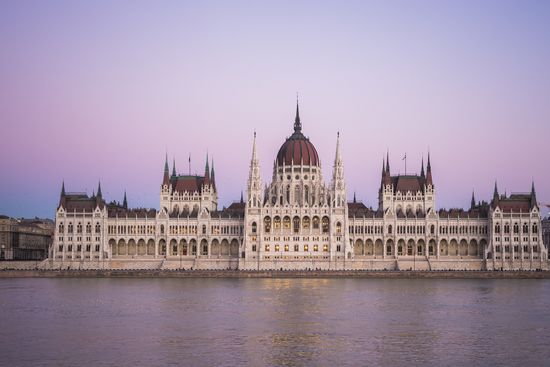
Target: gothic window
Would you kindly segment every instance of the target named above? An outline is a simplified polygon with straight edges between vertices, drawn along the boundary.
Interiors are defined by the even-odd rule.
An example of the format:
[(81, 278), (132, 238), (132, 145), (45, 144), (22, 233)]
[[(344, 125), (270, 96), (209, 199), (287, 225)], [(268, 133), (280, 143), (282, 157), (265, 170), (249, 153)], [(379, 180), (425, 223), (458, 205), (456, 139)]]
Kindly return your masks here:
[(430, 230), (430, 234), (433, 235), (435, 234), (435, 226), (433, 225), (431, 225)]
[(295, 252), (299, 251), (299, 245), (297, 244), (294, 245), (294, 250)]
[(538, 228), (536, 222), (534, 225), (533, 223), (532, 230), (533, 234), (537, 234), (538, 232)]
[(508, 223), (507, 222), (504, 226), (504, 232), (505, 234), (509, 234), (510, 232), (510, 227)]
[(310, 226), (310, 218), (306, 216), (302, 220), (302, 225), (304, 230), (309, 230)]
[(336, 225), (336, 232), (337, 234), (341, 234), (342, 232), (342, 226), (341, 222), (337, 222)]
[(304, 202), (307, 204), (309, 204), (309, 188), (306, 184), (304, 191)]
[(265, 252), (270, 252), (270, 245), (268, 244), (266, 244), (264, 248)]
[(306, 253), (309, 249), (309, 247), (306, 243), (306, 245), (304, 245), (304, 251), (306, 251)]
[(271, 218), (267, 216), (264, 219), (264, 229), (266, 233), (270, 233), (271, 227)]
[(77, 233), (81, 234), (82, 232), (82, 224), (79, 222), (77, 225)]
[(300, 218), (296, 216), (296, 217), (293, 218), (293, 232), (295, 233), (299, 233), (300, 227)]
[(64, 226), (61, 222), (61, 224), (59, 224), (59, 233), (64, 233)]
[(313, 217), (313, 229), (319, 229), (319, 217), (315, 217), (317, 216)]
[(281, 228), (281, 218), (278, 216), (277, 215), (274, 219), (274, 229), (277, 230)]
[(92, 227), (91, 223), (88, 222), (86, 226), (86, 233), (91, 233), (91, 229)]
[(286, 202), (289, 203), (290, 203), (290, 185), (288, 185), (286, 189)]
[(284, 246), (284, 251), (287, 252), (289, 251), (289, 246), (290, 245), (286, 244)]
[(323, 252), (328, 252), (328, 244), (324, 244), (326, 245), (323, 245)]
[(322, 232), (324, 233), (328, 233), (329, 231), (329, 221), (328, 217), (323, 217), (322, 222)]
[(203, 225), (202, 228), (202, 234), (206, 234), (207, 233), (207, 229), (206, 225)]
[(275, 252), (279, 252), (280, 250), (280, 246), (281, 245), (277, 244), (275, 246)]
[(316, 243), (313, 248), (314, 253), (315, 252), (318, 252), (318, 246)]
[(161, 225), (160, 228), (160, 233), (163, 234), (164, 234), (164, 225)]
[(528, 227), (527, 223), (524, 223), (523, 226), (523, 233), (526, 234), (528, 233)]
[(500, 227), (500, 223), (497, 223), (495, 226), (495, 232), (496, 234), (500, 234), (501, 229)]
[(255, 233), (253, 234), (257, 233), (257, 226), (256, 222), (252, 222), (252, 226), (251, 224), (252, 229), (252, 233)]
[(283, 219), (283, 229), (287, 230), (290, 229), (290, 217), (286, 216)]
[(519, 232), (519, 227), (518, 223), (514, 223), (513, 229), (514, 233), (514, 234), (518, 234)]
[(388, 234), (392, 234), (393, 227), (391, 226), (393, 225), (389, 225), (388, 228)]

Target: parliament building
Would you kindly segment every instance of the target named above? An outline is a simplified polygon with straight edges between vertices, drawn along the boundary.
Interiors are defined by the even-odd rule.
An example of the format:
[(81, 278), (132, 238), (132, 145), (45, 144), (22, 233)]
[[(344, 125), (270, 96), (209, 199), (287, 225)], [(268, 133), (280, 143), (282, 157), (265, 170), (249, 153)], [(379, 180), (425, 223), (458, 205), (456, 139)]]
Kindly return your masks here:
[(500, 195), (496, 183), (491, 201), (476, 202), (473, 194), (470, 209), (436, 210), (436, 190), (429, 154), (418, 175), (392, 175), (388, 156), (382, 163), (380, 186), (378, 192), (378, 207), (373, 209), (355, 200), (348, 202), (344, 167), (338, 135), (330, 182), (325, 180), (317, 151), (312, 142), (304, 135), (297, 105), (293, 132), (282, 145), (275, 158), (270, 183), (262, 180), (254, 136), (245, 198), (222, 210), (218, 209), (218, 193), (214, 167), (207, 158), (203, 176), (177, 174), (175, 164), (171, 173), (166, 159), (160, 191), (160, 210), (129, 208), (125, 195), (122, 203), (105, 201), (100, 184), (94, 194), (66, 192), (63, 184), (56, 214), (55, 235), (48, 262), (52, 268), (91, 269), (192, 269), (287, 270), (310, 269), (335, 270), (485, 270), (548, 269), (548, 248), (543, 244), (540, 212), (533, 183), (529, 193)]

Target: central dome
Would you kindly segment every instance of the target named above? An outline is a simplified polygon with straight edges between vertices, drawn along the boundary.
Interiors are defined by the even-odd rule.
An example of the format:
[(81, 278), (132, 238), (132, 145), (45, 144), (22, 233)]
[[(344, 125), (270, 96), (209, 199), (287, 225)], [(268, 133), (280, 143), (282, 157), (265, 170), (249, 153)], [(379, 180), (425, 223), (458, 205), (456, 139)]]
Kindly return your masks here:
[(318, 154), (313, 144), (301, 133), (301, 124), (299, 114), (299, 108), (297, 103), (296, 116), (294, 126), (294, 133), (288, 138), (286, 140), (281, 147), (277, 155), (277, 165), (302, 165), (319, 166), (319, 161)]

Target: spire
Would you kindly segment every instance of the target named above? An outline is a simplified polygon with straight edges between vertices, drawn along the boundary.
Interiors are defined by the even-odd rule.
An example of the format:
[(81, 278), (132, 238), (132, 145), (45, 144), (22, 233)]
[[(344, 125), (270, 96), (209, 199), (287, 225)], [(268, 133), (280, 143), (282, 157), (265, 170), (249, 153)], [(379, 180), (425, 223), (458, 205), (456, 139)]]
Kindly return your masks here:
[(214, 164), (214, 160), (212, 157), (212, 164), (210, 176), (212, 183), (212, 184), (215, 188), (215, 175)]
[(243, 192), (241, 189), (240, 202), (240, 203), (244, 203), (243, 196)]
[(340, 147), (339, 132), (337, 132), (337, 143), (336, 148), (335, 161), (335, 165), (339, 163), (337, 162), (341, 162)]
[(386, 167), (386, 172), (389, 173), (390, 173), (389, 157), (389, 149), (387, 152)]
[(173, 163), (172, 174), (172, 178), (174, 178), (178, 175), (176, 173), (175, 158), (173, 158)]
[(205, 181), (209, 181), (210, 180), (210, 176), (209, 163), (208, 152), (206, 155), (205, 172), (204, 177), (205, 175)]
[(257, 160), (256, 143), (256, 131), (254, 131), (253, 146), (252, 157), (251, 161), (254, 162)]
[(354, 203), (358, 202), (356, 200), (356, 193), (354, 190), (353, 203)]
[(164, 170), (163, 181), (163, 185), (169, 185), (169, 174), (168, 157), (166, 153), (165, 160)]
[(424, 169), (424, 163), (423, 158), (422, 156), (421, 167), (421, 174), (420, 172), (421, 177), (424, 177), (425, 176)]
[(61, 197), (64, 197), (66, 195), (65, 190), (64, 183), (64, 179), (62, 182), (61, 195)]
[(98, 181), (98, 185), (97, 194), (96, 196), (99, 198), (103, 197), (102, 196), (101, 185), (100, 181)]
[(534, 179), (532, 182), (531, 193), (531, 206), (537, 206), (536, 192), (534, 183)]
[(296, 113), (294, 127), (294, 131), (298, 133), (301, 132), (302, 127), (299, 115), (299, 104), (298, 97), (297, 95)]
[(430, 152), (428, 152), (428, 156), (426, 170), (426, 183), (433, 186), (433, 182), (431, 169)]
[(473, 209), (476, 205), (475, 199), (475, 195), (474, 190), (472, 190), (471, 205), (471, 209)]
[(498, 201), (499, 197), (497, 185), (497, 181), (495, 179), (494, 191), (493, 195), (493, 199), (494, 201)]
[(128, 205), (127, 200), (126, 189), (124, 192), (123, 207), (127, 209)]

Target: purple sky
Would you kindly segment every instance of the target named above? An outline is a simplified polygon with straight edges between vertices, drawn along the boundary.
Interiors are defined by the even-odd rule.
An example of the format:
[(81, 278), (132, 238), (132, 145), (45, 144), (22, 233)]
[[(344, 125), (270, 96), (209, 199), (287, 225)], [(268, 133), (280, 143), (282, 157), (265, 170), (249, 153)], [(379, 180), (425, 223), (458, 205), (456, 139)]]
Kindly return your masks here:
[(16, 216), (53, 216), (63, 178), (68, 191), (92, 191), (100, 178), (107, 200), (121, 200), (126, 188), (130, 206), (158, 207), (165, 152), (176, 159), (178, 171), (186, 174), (188, 154), (192, 156), (192, 172), (202, 173), (207, 150), (214, 158), (221, 207), (237, 199), (246, 185), (253, 133), (256, 129), (263, 180), (271, 178), (272, 163), (280, 146), (292, 131), (297, 90), (300, 94), (300, 107), (304, 133), (309, 136), (320, 154), (325, 180), (330, 180), (337, 131), (340, 131), (349, 199), (356, 190), (358, 199), (376, 207), (382, 157), (389, 148), (393, 173), (404, 172), (403, 155), (408, 154), (408, 172), (419, 172), (421, 156), (431, 152), (438, 207), (468, 207), (473, 188), (478, 199), (490, 199), (495, 178), (503, 192), (528, 191), (534, 178), (540, 202), (550, 203), (549, 137), (550, 130), (550, 1), (475, 1), (277, 2), (88, 1), (0, 1), (0, 173), (0, 213)]

